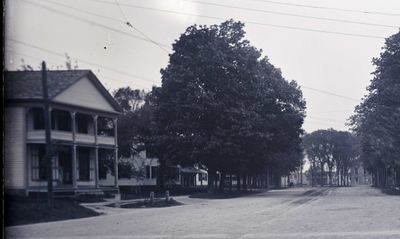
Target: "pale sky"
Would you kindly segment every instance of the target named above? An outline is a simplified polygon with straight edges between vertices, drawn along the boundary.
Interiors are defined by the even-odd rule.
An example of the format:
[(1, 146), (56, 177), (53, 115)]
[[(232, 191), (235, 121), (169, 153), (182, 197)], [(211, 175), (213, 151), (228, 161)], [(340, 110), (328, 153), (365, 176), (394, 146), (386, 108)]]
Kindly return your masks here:
[[(318, 129), (334, 128), (340, 130), (348, 129), (344, 124), (361, 98), (366, 94), (366, 89), (372, 77), (370, 73), (374, 71), (371, 61), (373, 57), (378, 57), (385, 38), (399, 31), (400, 21), (400, 0), (394, 0), (255, 0), (187, 0), (40, 0), (7, 0), (5, 6), (6, 37), (5, 50), (5, 67), (9, 70), (17, 70), (22, 64), (21, 59), (38, 70), (41, 61), (45, 59), (50, 69), (65, 69), (66, 53), (71, 57), (74, 66), (76, 59), (80, 69), (91, 69), (110, 91), (122, 87), (150, 89), (152, 85), (161, 85), (160, 69), (166, 67), (168, 62), (168, 52), (172, 52), (171, 45), (185, 30), (188, 26), (195, 24), (219, 24), (225, 19), (239, 20), (245, 23), (246, 38), (254, 46), (263, 50), (263, 55), (268, 57), (274, 66), (280, 68), (286, 80), (295, 80), (301, 85), (307, 104), (307, 116), (303, 127), (308, 133)], [(133, 27), (126, 25), (128, 20)], [(333, 96), (331, 93), (344, 97)]]

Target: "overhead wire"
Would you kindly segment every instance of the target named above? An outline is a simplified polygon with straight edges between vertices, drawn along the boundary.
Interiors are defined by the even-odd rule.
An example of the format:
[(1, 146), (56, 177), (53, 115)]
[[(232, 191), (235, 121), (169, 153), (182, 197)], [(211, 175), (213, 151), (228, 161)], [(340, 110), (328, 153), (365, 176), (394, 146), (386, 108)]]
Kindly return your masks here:
[(315, 88), (303, 85), (299, 85), (303, 88), (314, 91), (325, 94), (330, 95), (341, 98), (353, 101), (360, 102), (360, 100), (358, 99), (346, 96), (345, 96), (331, 92), (328, 91)]
[[(359, 37), (377, 39), (385, 39), (385, 37), (381, 36), (365, 34), (350, 33), (334, 31), (323, 30), (311, 28), (302, 27), (298, 27), (287, 25), (283, 25), (266, 23), (253, 21), (249, 21), (241, 21), (244, 23), (254, 25), (264, 26), (268, 27), (281, 28), (295, 30), (313, 32), (331, 34), (335, 35), (339, 35), (355, 37)], [(147, 7), (139, 5), (130, 4), (124, 3), (120, 3), (120, 5), (132, 8), (141, 9), (151, 11), (163, 12), (164, 13), (181, 15), (212, 19), (226, 21), (226, 18), (197, 14), (193, 13), (189, 13), (171, 10), (162, 9), (151, 7)], [(101, 0), (86, 0), (89, 1), (93, 1), (97, 3), (109, 4), (113, 4), (112, 2)]]
[[(106, 69), (122, 74), (128, 75), (128, 76), (147, 81), (155, 83), (154, 82), (154, 81), (148, 78), (143, 77), (135, 75), (132, 74), (127, 72), (123, 72), (119, 70), (113, 69), (109, 67), (100, 65), (96, 64), (98, 63), (89, 62), (85, 60), (79, 59), (81, 61), (91, 65), (95, 65), (99, 67), (99, 66)], [(349, 97), (326, 91), (306, 86), (305, 85), (301, 85), (303, 88), (313, 90), (322, 93), (327, 94), (338, 97), (359, 102), (359, 100), (354, 98)], [(35, 46), (15, 40), (16, 39), (9, 39), (11, 40), (21, 44), (24, 44), (31, 47), (39, 49), (41, 48), (40, 47)], [(61, 55), (61, 54), (56, 52), (52, 52), (47, 49), (42, 48), (40, 49), (43, 50), (54, 54)], [(111, 19), (115, 21), (124, 22), (122, 21), (114, 18), (110, 18), (108, 17), (111, 21)], [(20, 0), (22, 1), (36, 5), (37, 5), (35, 2), (35, 4), (25, 0)], [(94, 15), (96, 13), (85, 11), (86, 13)], [(99, 1), (102, 2), (109, 3), (111, 2), (105, 1)], [(53, 2), (48, 0), (46, 1), (50, 2), (55, 3)], [(69, 6), (68, 7), (72, 9), (73, 7)], [(45, 7), (47, 6), (39, 5), (41, 6)], [(120, 4), (117, 2), (119, 7)], [(146, 40), (150, 41), (151, 40), (145, 39)], [(58, 5), (62, 5), (64, 4), (60, 4)], [(85, 21), (88, 19), (84, 19)], [(66, 6), (68, 5), (63, 5)], [(127, 20), (126, 16), (125, 17)]]
[[(153, 79), (141, 76), (127, 72), (116, 69), (103, 65), (93, 62), (81, 58), (75, 57), (73, 58), (83, 63), (98, 67), (124, 75), (128, 76), (132, 78), (148, 82), (155, 83), (156, 83)], [(36, 49), (55, 55), (64, 57), (65, 55), (61, 53), (31, 44), (24, 42), (11, 38), (6, 38), (6, 39), (20, 44), (23, 45)]]
[(150, 42), (161, 48), (162, 50), (168, 54), (169, 54), (168, 50), (164, 49), (169, 45), (159, 43), (153, 40), (141, 31), (130, 22), (122, 10), (118, 3), (118, 6), (125, 21), (115, 18), (99, 14), (85, 10), (68, 5), (48, 0), (43, 0), (52, 4), (61, 6), (65, 8), (71, 9), (75, 11), (81, 12), (98, 17), (114, 21), (116, 22), (125, 24), (132, 28), (140, 34)]
[(354, 21), (334, 18), (318, 17), (306, 15), (289, 13), (285, 12), (274, 11), (261, 9), (252, 8), (235, 6), (229, 5), (210, 2), (191, 0), (184, 0), (184, 1), (192, 3), (200, 4), (205, 5), (214, 6), (233, 9), (243, 10), (253, 12), (265, 13), (270, 14), (289, 16), (309, 19), (313, 19), (327, 21), (345, 23), (364, 25), (380, 27), (394, 28), (398, 29), (400, 25), (391, 25), (374, 23), (366, 22)]
[(118, 2), (118, 0), (115, 0), (115, 2), (119, 9), (122, 15), (126, 22), (126, 25), (132, 28), (144, 37), (157, 46), (162, 50), (168, 54), (169, 54), (168, 50), (167, 50), (160, 44), (153, 40), (143, 32), (136, 27), (131, 21), (129, 21), (122, 8)]
[[(11, 49), (5, 49), (5, 51), (7, 51), (11, 53), (13, 53), (17, 55), (34, 59), (38, 60), (39, 62), (43, 61), (44, 59), (34, 56), (23, 53), (21, 53)], [(101, 79), (107, 79), (113, 81), (119, 82), (127, 84), (134, 85), (142, 87), (144, 87), (144, 85), (139, 84), (135, 82), (121, 80), (119, 79), (111, 78), (107, 76), (102, 76)], [(56, 67), (63, 66), (59, 64), (54, 62), (54, 61), (45, 60), (48, 63), (50, 63)], [(50, 68), (52, 67), (51, 65)], [(61, 57), (60, 55), (59, 57)]]
[[(136, 35), (110, 27), (106, 25), (98, 23), (99, 22), (94, 21), (71, 14), (68, 13), (45, 5), (39, 4), (35, 2), (31, 2), (26, 0), (19, 0), (25, 3), (27, 3), (37, 7), (51, 11), (54, 13), (60, 14), (74, 19), (77, 20), (88, 23), (95, 26), (105, 29), (118, 33), (122, 34), (126, 36), (134, 38), (145, 41), (151, 43), (155, 43), (143, 37)], [(157, 42), (160, 45), (168, 48), (172, 48), (170, 46), (162, 44)]]
[[(126, 72), (119, 70), (106, 66), (79, 58), (74, 57), (74, 59), (78, 60), (81, 62), (98, 67), (104, 68), (104, 69), (128, 76), (132, 78), (153, 83), (155, 83), (156, 82), (152, 79), (134, 74), (127, 72)], [(6, 39), (17, 43), (23, 45), (36, 49), (55, 55), (63, 57), (65, 57), (65, 55), (61, 53), (57, 52), (27, 43), (14, 39), (10, 38), (6, 38)], [(310, 87), (304, 85), (300, 85), (302, 88), (309, 89), (325, 94), (330, 95), (341, 98), (358, 102), (360, 102), (360, 100), (331, 92), (324, 90), (319, 89)]]
[(335, 11), (348, 12), (356, 13), (369, 14), (377, 15), (394, 16), (400, 16), (400, 13), (391, 13), (375, 11), (361, 10), (351, 9), (341, 8), (329, 7), (313, 5), (300, 4), (288, 2), (275, 1), (271, 0), (249, 0), (252, 1), (261, 2), (274, 4), (290, 6), (307, 8), (318, 9)]

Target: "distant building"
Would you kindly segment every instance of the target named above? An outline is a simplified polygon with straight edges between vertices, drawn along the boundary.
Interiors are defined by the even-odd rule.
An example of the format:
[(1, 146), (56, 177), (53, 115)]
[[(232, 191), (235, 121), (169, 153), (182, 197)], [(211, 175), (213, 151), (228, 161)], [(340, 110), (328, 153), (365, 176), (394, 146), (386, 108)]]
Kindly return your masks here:
[(305, 173), (304, 172), (302, 173), (299, 171), (293, 171), (295, 172), (291, 172), (289, 176), (289, 185), (291, 182), (293, 186), (306, 185), (308, 185), (308, 181)]
[[(55, 193), (103, 192), (106, 190), (117, 191), (118, 183), (118, 169), (116, 161), (118, 157), (117, 138), (117, 116), (122, 111), (118, 104), (90, 70), (75, 70), (71, 71), (47, 71), (48, 92), (50, 104), (51, 139), (53, 147), (53, 184)], [(7, 192), (22, 192), (26, 194), (33, 192), (47, 192), (47, 180), (46, 163), (44, 159), (46, 148), (42, 86), (42, 71), (37, 71), (4, 72), (5, 87), (4, 144), (4, 164), (5, 178), (4, 185)]]
[[(122, 187), (136, 187), (151, 188), (157, 186), (157, 181), (159, 166), (159, 162), (157, 158), (148, 158), (145, 151), (138, 152), (138, 154), (131, 158), (122, 159), (120, 160), (131, 165), (128, 170), (132, 171), (125, 173), (121, 173), (119, 180), (119, 185)], [(166, 169), (167, 180), (166, 181), (166, 185), (173, 187), (195, 188), (200, 187), (206, 187), (208, 184), (208, 175), (207, 170), (199, 168), (199, 166), (195, 165), (191, 167), (182, 167), (179, 165), (171, 166)], [(124, 163), (120, 163), (120, 168)]]
[(350, 183), (352, 186), (361, 185), (371, 185), (372, 183), (372, 176), (369, 172), (365, 170), (361, 162), (359, 162), (350, 168)]

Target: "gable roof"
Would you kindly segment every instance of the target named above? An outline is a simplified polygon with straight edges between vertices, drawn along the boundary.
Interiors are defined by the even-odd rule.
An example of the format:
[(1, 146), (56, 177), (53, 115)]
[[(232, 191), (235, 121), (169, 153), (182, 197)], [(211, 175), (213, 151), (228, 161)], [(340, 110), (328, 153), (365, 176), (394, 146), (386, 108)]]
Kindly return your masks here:
[[(35, 100), (43, 100), (42, 83), (42, 71), (8, 71), (4, 73), (4, 96), (6, 100), (22, 100), (26, 101)], [(47, 79), (49, 100), (53, 99), (58, 95), (63, 92), (75, 83), (84, 77), (87, 77), (118, 113), (122, 111), (121, 107), (104, 87), (95, 75), (89, 70), (58, 70), (56, 71), (47, 71)]]

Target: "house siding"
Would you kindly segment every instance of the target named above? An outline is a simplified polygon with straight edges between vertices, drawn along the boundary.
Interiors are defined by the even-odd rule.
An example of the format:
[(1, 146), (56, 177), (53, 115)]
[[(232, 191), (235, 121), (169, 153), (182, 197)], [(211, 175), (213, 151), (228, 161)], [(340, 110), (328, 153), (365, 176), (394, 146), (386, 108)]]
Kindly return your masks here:
[(4, 158), (5, 188), (8, 189), (25, 189), (26, 175), (25, 171), (26, 167), (26, 144), (25, 140), (26, 136), (26, 116), (24, 107), (6, 107), (4, 117), (4, 127), (5, 125), (4, 134)]
[(116, 111), (103, 95), (99, 92), (92, 82), (86, 77), (84, 77), (57, 96), (52, 100), (55, 102), (59, 102), (94, 109), (115, 113)]

